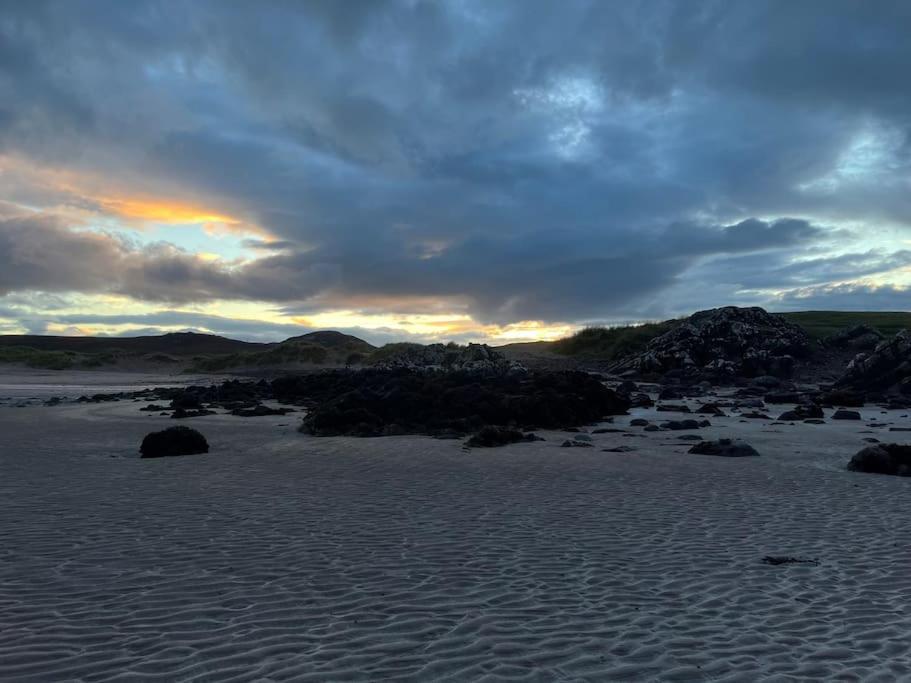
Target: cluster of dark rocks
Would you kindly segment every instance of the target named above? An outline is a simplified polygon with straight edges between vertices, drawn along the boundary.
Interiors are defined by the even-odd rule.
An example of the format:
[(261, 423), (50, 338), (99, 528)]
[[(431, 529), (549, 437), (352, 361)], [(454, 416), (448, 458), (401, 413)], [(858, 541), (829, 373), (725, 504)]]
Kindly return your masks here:
[(507, 359), (504, 355), (484, 344), (475, 344), (471, 343), (466, 346), (436, 343), (428, 345), (410, 344), (398, 344), (373, 366), (379, 369), (427, 369), (507, 372), (506, 371), (525, 369), (518, 363)]
[(724, 307), (699, 312), (680, 322), (667, 332), (650, 341), (644, 352), (618, 362), (611, 370), (616, 373), (628, 372), (643, 376), (681, 377), (714, 381), (726, 381), (736, 377), (748, 377), (771, 376), (777, 378), (791, 377), (798, 361), (809, 356), (811, 352), (810, 339), (802, 328), (758, 307), (745, 308)]
[(311, 407), (301, 426), (301, 431), (319, 436), (338, 435), (373, 436), (401, 434), (470, 434), (488, 425), (527, 429), (558, 429), (594, 423), (609, 415), (626, 413), (630, 405), (628, 398), (608, 388), (593, 375), (576, 371), (548, 372), (494, 372), (472, 371), (431, 372), (408, 369), (373, 369), (353, 372), (340, 370), (289, 379), (273, 387), (277, 396), (289, 401), (306, 400)]
[(871, 351), (857, 354), (848, 365), (843, 376), (835, 383), (835, 387), (842, 390), (899, 394), (905, 397), (911, 397), (911, 330), (902, 330), (890, 339), (882, 341)]

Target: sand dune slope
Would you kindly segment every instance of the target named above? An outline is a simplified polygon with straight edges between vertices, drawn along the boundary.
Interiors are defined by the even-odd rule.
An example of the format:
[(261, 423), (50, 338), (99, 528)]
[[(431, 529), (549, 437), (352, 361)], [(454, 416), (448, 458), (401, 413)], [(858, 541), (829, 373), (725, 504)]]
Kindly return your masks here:
[[(802, 449), (772, 434), (762, 458), (733, 460), (688, 455), (666, 435), (634, 438), (613, 434), (595, 436), (598, 447), (634, 442), (640, 450), (625, 454), (557, 447), (564, 435), (545, 434), (549, 441), (466, 454), (459, 443), (416, 437), (356, 440), (307, 438), (293, 431), (296, 420), (205, 418), (195, 424), (211, 438), (211, 455), (141, 462), (134, 454), (140, 438), (158, 418), (135, 415), (135, 405), (0, 409), (0, 612), (0, 680), (317, 680), (796, 680), (814, 677), (882, 681), (911, 678), (911, 525), (907, 524), (911, 481), (839, 471), (859, 437)], [(819, 566), (767, 566), (760, 559), (767, 554), (818, 558)], [(818, 465), (827, 456), (839, 467)]]

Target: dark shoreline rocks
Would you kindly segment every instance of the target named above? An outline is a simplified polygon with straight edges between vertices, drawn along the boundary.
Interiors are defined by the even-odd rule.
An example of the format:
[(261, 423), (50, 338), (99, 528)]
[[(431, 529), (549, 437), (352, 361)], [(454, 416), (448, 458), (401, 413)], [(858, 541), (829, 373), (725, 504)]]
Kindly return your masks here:
[(492, 426), (485, 426), (468, 440), (465, 445), (470, 448), (485, 448), (500, 447), (511, 444), (525, 442), (531, 442), (544, 440), (532, 433), (523, 433), (517, 430), (502, 427)]
[(373, 369), (357, 371), (335, 371), (285, 380), (279, 389), (287, 400), (305, 401), (313, 406), (301, 425), (301, 431), (320, 436), (346, 435), (363, 436), (380, 436), (388, 434), (390, 425), (395, 425), (396, 433), (433, 435), (442, 432), (472, 433), (488, 425), (525, 429), (560, 429), (594, 423), (609, 415), (625, 414), (631, 404), (627, 397), (608, 388), (594, 376), (580, 371), (503, 373), (462, 371), (445, 372), (404, 369)]

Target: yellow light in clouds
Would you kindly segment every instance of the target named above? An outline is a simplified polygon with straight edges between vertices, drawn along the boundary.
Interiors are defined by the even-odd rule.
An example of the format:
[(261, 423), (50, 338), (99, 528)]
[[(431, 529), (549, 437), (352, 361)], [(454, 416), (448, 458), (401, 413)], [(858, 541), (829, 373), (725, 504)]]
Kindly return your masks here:
[(456, 336), (466, 339), (494, 343), (552, 340), (566, 336), (575, 331), (575, 327), (563, 324), (550, 325), (540, 321), (524, 321), (502, 326), (481, 324), (466, 314), (397, 314), (364, 314), (354, 311), (332, 311), (315, 314), (311, 316), (293, 318), (293, 322), (306, 327), (320, 329), (359, 328), (371, 330), (379, 329), (396, 330), (406, 334), (414, 334), (445, 341)]
[(157, 200), (103, 198), (95, 198), (103, 210), (128, 218), (133, 218), (161, 223), (178, 224), (194, 224), (217, 223), (228, 225), (235, 225), (241, 223), (236, 219), (187, 204)]
[(328, 329), (360, 327), (366, 329), (388, 328), (414, 334), (428, 334), (435, 335), (460, 331), (467, 326), (473, 327), (471, 317), (464, 315), (434, 315), (412, 314), (405, 315), (387, 314), (365, 314), (354, 311), (341, 310), (319, 313), (306, 317), (293, 318), (294, 323), (311, 328)]

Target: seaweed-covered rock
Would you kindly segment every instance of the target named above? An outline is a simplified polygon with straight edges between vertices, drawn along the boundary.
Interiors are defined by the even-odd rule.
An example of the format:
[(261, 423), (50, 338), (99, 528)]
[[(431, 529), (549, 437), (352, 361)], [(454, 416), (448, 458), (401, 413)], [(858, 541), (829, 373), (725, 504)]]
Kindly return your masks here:
[(162, 431), (150, 433), (144, 438), (140, 447), (141, 458), (151, 458), (197, 454), (206, 453), (210, 450), (208, 443), (204, 436), (196, 430), (185, 426), (174, 426)]
[(650, 341), (644, 352), (621, 361), (611, 368), (613, 372), (635, 371), (641, 373), (672, 373), (693, 377), (725, 378), (771, 376), (777, 378), (791, 377), (797, 360), (810, 355), (810, 339), (802, 328), (757, 307), (747, 308), (725, 307), (698, 312), (677, 324), (666, 333)]
[(312, 406), (300, 430), (317, 435), (338, 435), (377, 436), (385, 434), (387, 425), (395, 424), (405, 433), (435, 434), (449, 431), (471, 433), (487, 425), (509, 426), (521, 429), (559, 429), (601, 421), (604, 416), (627, 413), (630, 399), (608, 388), (594, 376), (579, 371), (541, 372), (426, 371), (407, 369), (372, 369), (359, 371), (339, 370), (296, 378), (293, 387), (295, 399)]
[(758, 456), (759, 454), (751, 445), (739, 440), (725, 439), (721, 439), (716, 441), (703, 441), (694, 445), (689, 449), (688, 453), (719, 456), (726, 457), (743, 457)]
[(544, 440), (532, 433), (523, 433), (517, 430), (495, 426), (485, 426), (466, 442), (466, 446), (483, 448), (500, 447), (514, 443), (529, 442)]
[(911, 445), (903, 445), (902, 444), (878, 444), (864, 448), (853, 456), (846, 467), (850, 471), (901, 476), (911, 476)]

